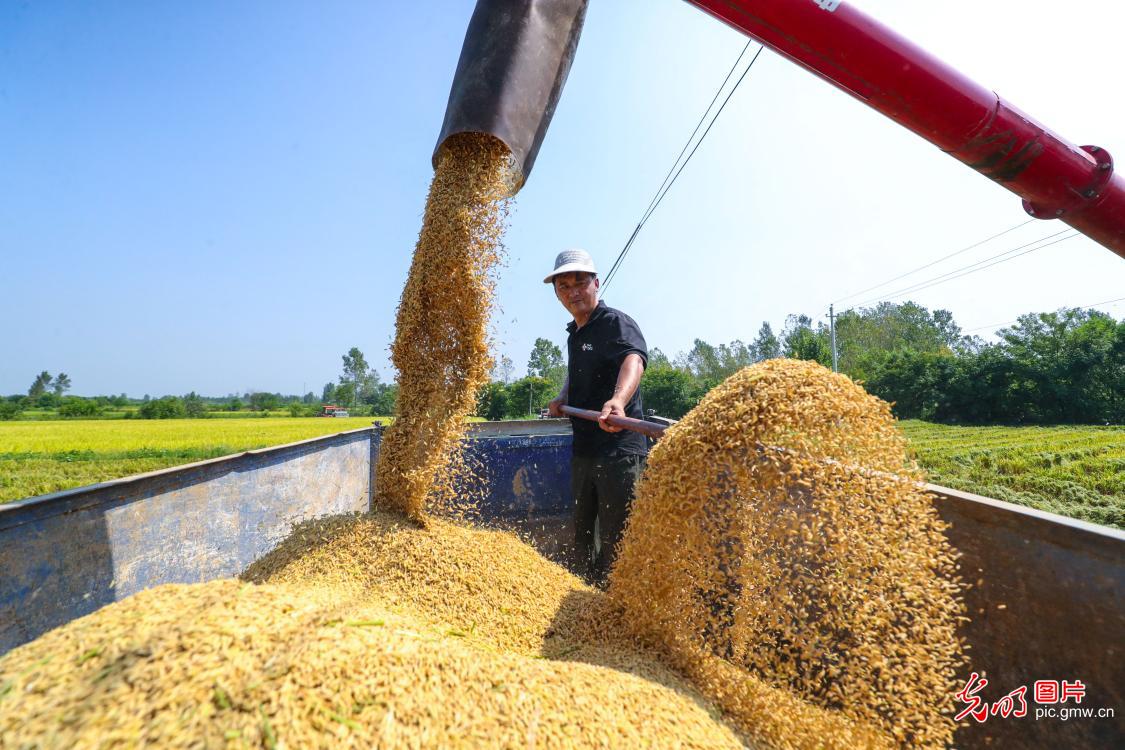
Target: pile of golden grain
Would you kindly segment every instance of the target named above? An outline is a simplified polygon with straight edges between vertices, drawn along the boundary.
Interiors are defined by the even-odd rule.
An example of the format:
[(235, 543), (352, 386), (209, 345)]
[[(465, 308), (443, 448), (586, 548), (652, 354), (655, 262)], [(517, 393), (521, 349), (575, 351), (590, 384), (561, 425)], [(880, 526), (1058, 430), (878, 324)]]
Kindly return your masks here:
[(425, 520), (426, 501), (434, 495), (436, 479), (458, 473), (457, 449), (466, 428), (465, 417), (472, 412), (479, 389), (486, 383), (492, 365), (488, 347), (488, 326), (495, 280), (493, 272), (501, 256), (501, 240), (506, 221), (510, 153), (503, 143), (485, 134), (462, 134), (449, 138), (443, 146), (428, 196), (422, 227), (398, 310), (392, 360), (400, 375), (396, 418), (384, 436), (377, 467), (377, 506), (402, 512), (419, 523)]
[[(507, 533), (468, 528), (433, 518), (425, 530), (392, 513), (314, 521), (297, 529), (288, 541), (236, 580), (156, 587), (60, 627), (0, 658), (0, 747), (389, 747), (637, 747), (744, 748), (747, 736), (686, 680), (664, 664), (658, 653), (633, 642), (606, 598)], [(746, 677), (747, 684), (791, 727), (789, 735), (769, 747), (874, 747), (849, 721)]]
[(871, 396), (846, 377), (807, 361), (773, 360), (744, 369), (710, 392), (652, 451), (610, 579), (609, 594), (635, 635), (657, 646), (751, 736), (769, 744), (782, 743), (789, 728), (786, 714), (774, 712), (755, 679), (884, 732), (900, 745), (944, 746), (955, 730), (950, 709), (963, 650), (956, 631), (962, 613), (955, 558), (930, 499), (920, 487), (887, 404)]

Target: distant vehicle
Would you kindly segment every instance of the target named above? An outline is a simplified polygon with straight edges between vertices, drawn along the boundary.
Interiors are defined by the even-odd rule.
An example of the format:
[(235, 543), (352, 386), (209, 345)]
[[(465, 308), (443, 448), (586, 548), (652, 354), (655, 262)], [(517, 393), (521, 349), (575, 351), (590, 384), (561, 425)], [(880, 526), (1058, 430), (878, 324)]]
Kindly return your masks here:
[(346, 408), (333, 405), (323, 405), (321, 413), (316, 416), (322, 417), (348, 417), (350, 416)]
[(538, 419), (546, 419), (550, 418), (549, 409), (544, 408), (539, 410)]

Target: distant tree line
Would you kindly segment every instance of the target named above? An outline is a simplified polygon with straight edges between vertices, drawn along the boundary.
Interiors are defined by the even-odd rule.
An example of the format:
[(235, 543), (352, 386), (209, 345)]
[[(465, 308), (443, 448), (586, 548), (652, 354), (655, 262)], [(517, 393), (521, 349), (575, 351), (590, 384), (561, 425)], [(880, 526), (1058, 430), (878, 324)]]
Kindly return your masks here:
[[(70, 377), (63, 373), (53, 377), (46, 370), (37, 376), (26, 394), (17, 394), (0, 398), (0, 420), (18, 419), (25, 411), (38, 410), (53, 417), (72, 418), (94, 418), (116, 416), (127, 419), (170, 419), (211, 417), (220, 412), (245, 412), (268, 417), (271, 412), (283, 411), (294, 417), (315, 416), (321, 413), (324, 403), (347, 407), (350, 414), (358, 416), (391, 415), (394, 411), (398, 388), (396, 384), (382, 384), (376, 370), (368, 365), (362, 352), (354, 346), (343, 358), (343, 370), (338, 382), (326, 383), (320, 399), (311, 391), (301, 396), (257, 391), (223, 397), (202, 396), (193, 391), (184, 395), (170, 395), (154, 398), (147, 394), (141, 399), (131, 399), (123, 393), (118, 396), (81, 397), (64, 395), (71, 387)], [(111, 410), (122, 413), (107, 415)]]
[[(1125, 323), (1099, 311), (1073, 309), (1023, 315), (1016, 324), (998, 331), (998, 342), (987, 344), (978, 337), (964, 336), (948, 310), (930, 310), (911, 302), (900, 304), (884, 303), (874, 308), (847, 311), (837, 318), (836, 331), (839, 370), (864, 384), (868, 391), (892, 403), (896, 416), (948, 423), (996, 424), (1125, 423)], [(641, 387), (645, 408), (676, 419), (686, 413), (708, 390), (744, 365), (778, 356), (813, 360), (832, 367), (830, 327), (802, 315), (790, 315), (780, 336), (775, 337), (767, 322), (751, 345), (738, 341), (716, 347), (698, 339), (691, 350), (671, 360), (654, 349)]]
[(522, 418), (537, 414), (558, 394), (566, 377), (566, 366), (560, 348), (545, 338), (537, 338), (529, 357), (526, 376), (512, 381), (514, 366), (508, 357), (502, 356), (494, 366), (493, 380), (484, 387), (478, 395), (476, 415), (491, 420)]
[[(1125, 321), (1097, 311), (1073, 309), (1023, 315), (1014, 325), (999, 330), (994, 344), (962, 334), (951, 313), (908, 302), (847, 311), (837, 316), (836, 333), (839, 370), (864, 384), (868, 391), (892, 403), (896, 416), (948, 423), (993, 424), (1125, 423)], [(384, 383), (355, 346), (343, 356), (340, 378), (324, 385), (319, 399), (312, 391), (301, 396), (259, 392), (221, 398), (189, 394), (134, 400), (122, 395), (87, 398), (66, 395), (72, 384), (67, 374), (39, 373), (26, 393), (0, 398), (0, 419), (12, 419), (29, 409), (53, 410), (60, 417), (95, 418), (112, 409), (125, 410), (123, 417), (149, 419), (208, 417), (220, 411), (268, 414), (283, 410), (294, 416), (314, 416), (325, 403), (345, 407), (355, 416), (393, 415), (398, 391), (397, 383)], [(832, 356), (829, 326), (806, 315), (790, 315), (779, 334), (764, 322), (749, 344), (739, 340), (717, 346), (697, 338), (690, 350), (671, 357), (653, 347), (641, 387), (644, 408), (672, 418), (682, 417), (712, 388), (743, 367), (767, 359), (782, 357), (813, 360), (831, 368)], [(476, 415), (490, 420), (520, 418), (539, 413), (559, 391), (567, 374), (561, 349), (545, 338), (536, 338), (523, 378), (513, 379), (515, 365), (504, 355), (495, 363), (492, 380), (479, 392)]]
[[(892, 403), (896, 416), (949, 423), (994, 424), (1125, 423), (1125, 322), (1098, 311), (1073, 309), (1023, 315), (1014, 325), (998, 331), (998, 342), (986, 343), (978, 336), (965, 336), (948, 310), (930, 310), (911, 302), (844, 311), (836, 320), (838, 369), (864, 384), (868, 391)], [(749, 343), (740, 340), (714, 345), (697, 338), (690, 350), (671, 357), (653, 347), (641, 386), (644, 409), (679, 419), (711, 389), (744, 366), (777, 357), (813, 360), (831, 368), (833, 362), (829, 325), (799, 314), (789, 316), (779, 334), (766, 321)], [(539, 412), (558, 392), (567, 372), (560, 349), (541, 337), (532, 349), (525, 378), (511, 381), (512, 363), (504, 356), (478, 399), (477, 415), (489, 419), (519, 418)]]
[(342, 373), (337, 382), (328, 382), (323, 386), (321, 398), (322, 403), (346, 407), (350, 414), (368, 416), (374, 415), (387, 416), (393, 415), (397, 399), (398, 384), (382, 382), (376, 369), (369, 366), (361, 350), (353, 346), (343, 357)]

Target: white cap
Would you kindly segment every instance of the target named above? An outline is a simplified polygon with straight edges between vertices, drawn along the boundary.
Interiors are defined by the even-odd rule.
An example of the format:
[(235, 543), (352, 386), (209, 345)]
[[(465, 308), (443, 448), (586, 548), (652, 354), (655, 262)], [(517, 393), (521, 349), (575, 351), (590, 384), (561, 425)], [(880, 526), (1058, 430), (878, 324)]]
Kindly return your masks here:
[(597, 274), (592, 257), (584, 250), (575, 248), (566, 250), (558, 254), (555, 260), (554, 270), (544, 278), (544, 283), (552, 283), (553, 278), (557, 275), (573, 272), (583, 272)]

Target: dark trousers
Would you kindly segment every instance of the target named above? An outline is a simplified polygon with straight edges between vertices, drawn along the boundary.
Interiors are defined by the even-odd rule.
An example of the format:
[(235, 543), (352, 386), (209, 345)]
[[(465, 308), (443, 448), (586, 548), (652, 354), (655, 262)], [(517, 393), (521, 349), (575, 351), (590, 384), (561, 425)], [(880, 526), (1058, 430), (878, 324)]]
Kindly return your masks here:
[(613, 562), (616, 548), (621, 536), (633, 498), (634, 486), (644, 469), (646, 456), (627, 455), (615, 457), (597, 457), (571, 456), (571, 486), (574, 499), (575, 550), (575, 563), (576, 573), (595, 583), (603, 584)]

